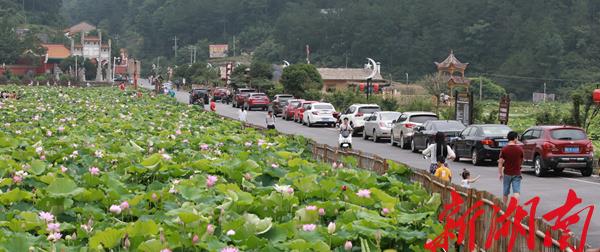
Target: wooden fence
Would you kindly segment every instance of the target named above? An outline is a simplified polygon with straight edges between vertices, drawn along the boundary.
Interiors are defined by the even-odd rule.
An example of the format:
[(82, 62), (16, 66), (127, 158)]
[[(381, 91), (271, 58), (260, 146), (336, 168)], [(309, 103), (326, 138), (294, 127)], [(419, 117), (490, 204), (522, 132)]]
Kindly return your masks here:
[[(490, 192), (473, 189), (466, 189), (458, 185), (441, 181), (424, 170), (411, 167), (411, 180), (422, 185), (430, 194), (437, 193), (441, 196), (442, 205), (451, 202), (451, 192), (456, 191), (461, 197), (463, 202), (460, 213), (465, 213), (481, 200), (483, 204), (477, 209), (483, 211), (482, 215), (475, 219), (474, 229), (467, 227), (465, 235), (466, 240), (472, 233), (478, 251), (502, 252), (506, 251), (511, 237), (510, 231), (506, 236), (500, 235), (497, 240), (492, 241), (491, 246), (485, 250), (485, 246), (490, 230), (499, 230), (503, 223), (491, 223), (494, 218), (504, 214), (503, 210), (496, 211), (493, 206), (503, 206), (499, 209), (505, 209), (501, 200)], [(324, 144), (319, 144), (310, 139), (307, 148), (311, 150), (312, 156), (316, 160), (328, 163), (343, 162), (349, 157), (356, 158), (358, 168), (369, 170), (381, 174), (385, 174), (388, 168), (388, 160), (376, 155), (354, 150), (346, 151)], [(529, 223), (526, 217), (521, 224), (527, 235), (516, 234), (513, 251), (558, 252), (562, 251), (575, 252), (568, 248), (561, 250), (559, 240), (562, 235), (562, 231), (551, 230), (551, 225), (538, 218), (535, 218), (535, 246), (533, 250), (528, 249), (527, 238), (529, 231), (529, 226), (522, 223)], [(546, 232), (550, 232), (552, 246), (545, 246)], [(567, 241), (577, 247), (580, 243), (579, 238), (572, 237)], [(263, 131), (264, 127), (255, 125), (247, 125)], [(509, 221), (515, 220), (511, 216)]]

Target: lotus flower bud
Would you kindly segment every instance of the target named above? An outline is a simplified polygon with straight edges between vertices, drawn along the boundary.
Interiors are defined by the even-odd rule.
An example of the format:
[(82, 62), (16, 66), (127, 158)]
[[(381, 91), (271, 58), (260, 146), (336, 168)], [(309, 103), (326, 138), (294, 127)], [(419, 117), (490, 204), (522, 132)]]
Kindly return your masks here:
[(353, 250), (352, 249), (353, 246), (351, 241), (346, 241), (344, 245), (344, 249), (347, 251)]

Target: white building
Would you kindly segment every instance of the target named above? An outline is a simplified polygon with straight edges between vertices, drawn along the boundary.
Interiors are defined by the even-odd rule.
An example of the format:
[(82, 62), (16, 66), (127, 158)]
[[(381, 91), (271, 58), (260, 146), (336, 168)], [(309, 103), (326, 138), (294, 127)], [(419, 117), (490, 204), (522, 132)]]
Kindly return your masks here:
[[(112, 75), (111, 45), (111, 41), (109, 38), (105, 43), (102, 38), (102, 31), (97, 29), (98, 36), (87, 35), (93, 30), (89, 29), (78, 30), (71, 27), (69, 31), (67, 34), (71, 40), (71, 55), (76, 56), (82, 56), (83, 58), (88, 59), (97, 64), (97, 68), (96, 81), (108, 81)], [(80, 44), (75, 44), (75, 39), (72, 37), (76, 34), (70, 30), (80, 32)], [(79, 27), (82, 24), (79, 24), (73, 27)]]

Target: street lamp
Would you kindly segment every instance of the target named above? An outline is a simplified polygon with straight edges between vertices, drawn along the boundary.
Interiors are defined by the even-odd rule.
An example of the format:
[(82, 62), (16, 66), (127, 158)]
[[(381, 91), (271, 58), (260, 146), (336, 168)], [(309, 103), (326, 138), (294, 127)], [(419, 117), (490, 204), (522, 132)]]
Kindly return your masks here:
[(119, 57), (113, 57), (113, 67), (112, 71), (111, 82), (114, 83), (115, 79), (116, 63), (116, 61), (118, 61), (122, 59)]

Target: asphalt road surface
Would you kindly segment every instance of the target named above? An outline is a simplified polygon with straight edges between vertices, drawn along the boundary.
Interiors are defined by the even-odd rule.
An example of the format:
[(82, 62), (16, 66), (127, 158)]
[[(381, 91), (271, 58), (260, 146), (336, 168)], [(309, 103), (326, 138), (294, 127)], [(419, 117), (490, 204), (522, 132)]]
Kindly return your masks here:
[[(581, 176), (579, 172), (565, 171), (561, 176), (551, 175), (547, 177), (539, 178), (535, 176), (532, 169), (524, 168), (521, 189), (521, 203), (537, 196), (541, 197), (537, 210), (538, 217), (558, 207), (562, 206), (567, 196), (569, 189), (573, 189), (579, 197), (583, 199), (583, 203), (575, 208), (570, 214), (574, 213), (589, 205), (595, 205), (594, 215), (589, 226), (586, 242), (594, 247), (600, 247), (600, 178), (596, 175), (586, 178)], [(364, 141), (361, 136), (353, 138), (353, 148), (361, 151), (370, 153), (420, 169), (428, 169), (430, 161), (422, 159), (422, 155), (413, 153), (409, 150), (403, 150), (398, 147), (390, 145), (388, 139), (375, 144), (370, 140)], [(502, 184), (498, 177), (498, 172), (496, 164), (491, 164), (476, 167), (470, 164), (470, 160), (462, 162), (450, 162), (449, 167), (452, 171), (454, 184), (460, 184), (460, 174), (464, 167), (470, 171), (473, 178), (481, 174), (481, 178), (471, 186), (480, 190), (485, 190), (501, 197), (502, 193)], [(301, 135), (322, 144), (337, 146), (338, 132), (335, 128), (315, 127), (311, 128), (300, 124), (278, 118), (275, 123), (278, 131), (290, 134)], [(266, 111), (248, 111), (248, 123), (265, 126)], [(237, 118), (237, 109), (225, 104), (217, 103), (216, 112), (226, 117)], [(580, 221), (570, 229), (579, 237), (582, 233), (583, 224), (586, 216), (584, 211), (580, 216)], [(176, 92), (176, 99), (181, 102), (188, 103), (190, 95), (186, 92)], [(144, 87), (149, 87), (147, 82), (142, 82)]]

